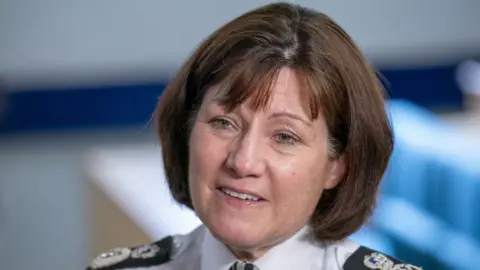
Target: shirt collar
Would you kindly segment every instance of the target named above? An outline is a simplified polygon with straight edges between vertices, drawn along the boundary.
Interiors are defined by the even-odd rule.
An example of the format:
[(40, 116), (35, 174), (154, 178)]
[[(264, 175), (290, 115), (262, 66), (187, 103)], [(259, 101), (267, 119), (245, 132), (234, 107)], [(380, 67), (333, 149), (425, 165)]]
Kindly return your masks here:
[(202, 245), (201, 266), (201, 270), (226, 270), (237, 260), (224, 244), (217, 240), (210, 232), (206, 226), (205, 228), (205, 232), (203, 241)]
[[(315, 259), (321, 257), (324, 250), (323, 245), (314, 243), (313, 237), (310, 232), (310, 228), (306, 226), (290, 238), (269, 250), (269, 251), (253, 263), (261, 270), (280, 269), (288, 269), (290, 266), (293, 269), (310, 269)], [(202, 245), (201, 270), (227, 270), (237, 260), (224, 244), (219, 241), (206, 229)], [(302, 253), (297, 251), (302, 249)]]

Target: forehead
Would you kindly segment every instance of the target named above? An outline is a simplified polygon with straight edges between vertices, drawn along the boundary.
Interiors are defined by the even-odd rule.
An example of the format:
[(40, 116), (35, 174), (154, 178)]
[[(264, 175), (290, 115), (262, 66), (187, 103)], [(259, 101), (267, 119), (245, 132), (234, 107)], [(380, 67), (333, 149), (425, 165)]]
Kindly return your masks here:
[(243, 89), (243, 99), (233, 97), (238, 94), (238, 90), (242, 89), (235, 90), (231, 87), (213, 87), (212, 91), (208, 91), (206, 96), (205, 101), (210, 101), (218, 104), (227, 106), (230, 110), (240, 106), (257, 111), (260, 109), (266, 111), (270, 110), (281, 111), (287, 111), (299, 113), (307, 115), (308, 110), (302, 100), (302, 95), (301, 84), (299, 83), (298, 76), (294, 70), (285, 67), (278, 70), (275, 75), (264, 79), (264, 83), (259, 83), (257, 88), (249, 87)]
[(272, 81), (270, 91), (270, 97), (267, 106), (263, 109), (268, 110), (270, 109), (276, 111), (293, 111), (297, 113), (306, 113), (302, 106), (300, 94), (300, 87), (299, 83), (297, 79), (297, 75), (290, 69), (286, 68), (282, 68), (279, 72), (277, 77)]

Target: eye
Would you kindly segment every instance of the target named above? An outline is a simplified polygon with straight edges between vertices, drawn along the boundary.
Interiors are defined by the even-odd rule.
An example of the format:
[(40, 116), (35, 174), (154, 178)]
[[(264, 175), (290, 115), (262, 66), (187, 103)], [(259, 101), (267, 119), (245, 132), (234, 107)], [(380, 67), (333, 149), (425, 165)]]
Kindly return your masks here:
[(215, 118), (209, 121), (209, 122), (214, 128), (221, 129), (226, 129), (233, 128), (233, 124), (229, 121), (223, 118)]
[(275, 138), (276, 142), (282, 144), (287, 144), (292, 145), (298, 142), (299, 141), (298, 137), (295, 136), (288, 133), (282, 132), (277, 134), (276, 133)]

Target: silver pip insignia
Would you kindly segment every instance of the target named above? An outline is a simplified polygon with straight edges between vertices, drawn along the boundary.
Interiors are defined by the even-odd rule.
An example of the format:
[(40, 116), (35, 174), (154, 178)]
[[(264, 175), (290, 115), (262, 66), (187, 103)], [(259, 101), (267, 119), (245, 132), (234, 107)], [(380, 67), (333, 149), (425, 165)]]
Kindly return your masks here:
[(91, 265), (91, 269), (96, 269), (105, 267), (113, 265), (125, 260), (130, 257), (131, 251), (129, 248), (116, 248), (102, 254), (95, 258)]
[(146, 259), (154, 257), (160, 250), (160, 249), (158, 246), (154, 245), (144, 245), (133, 250), (131, 254), (131, 257), (136, 259), (140, 258), (142, 259)]

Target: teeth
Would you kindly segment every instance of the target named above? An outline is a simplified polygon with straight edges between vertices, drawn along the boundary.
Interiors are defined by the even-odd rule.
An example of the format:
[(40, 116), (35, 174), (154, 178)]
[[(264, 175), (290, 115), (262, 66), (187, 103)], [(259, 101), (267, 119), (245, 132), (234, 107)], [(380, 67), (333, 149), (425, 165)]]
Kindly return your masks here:
[(230, 190), (226, 188), (222, 188), (221, 190), (225, 193), (233, 197), (235, 197), (244, 200), (251, 200), (256, 201), (260, 200), (260, 198), (253, 195), (241, 193), (238, 193)]

